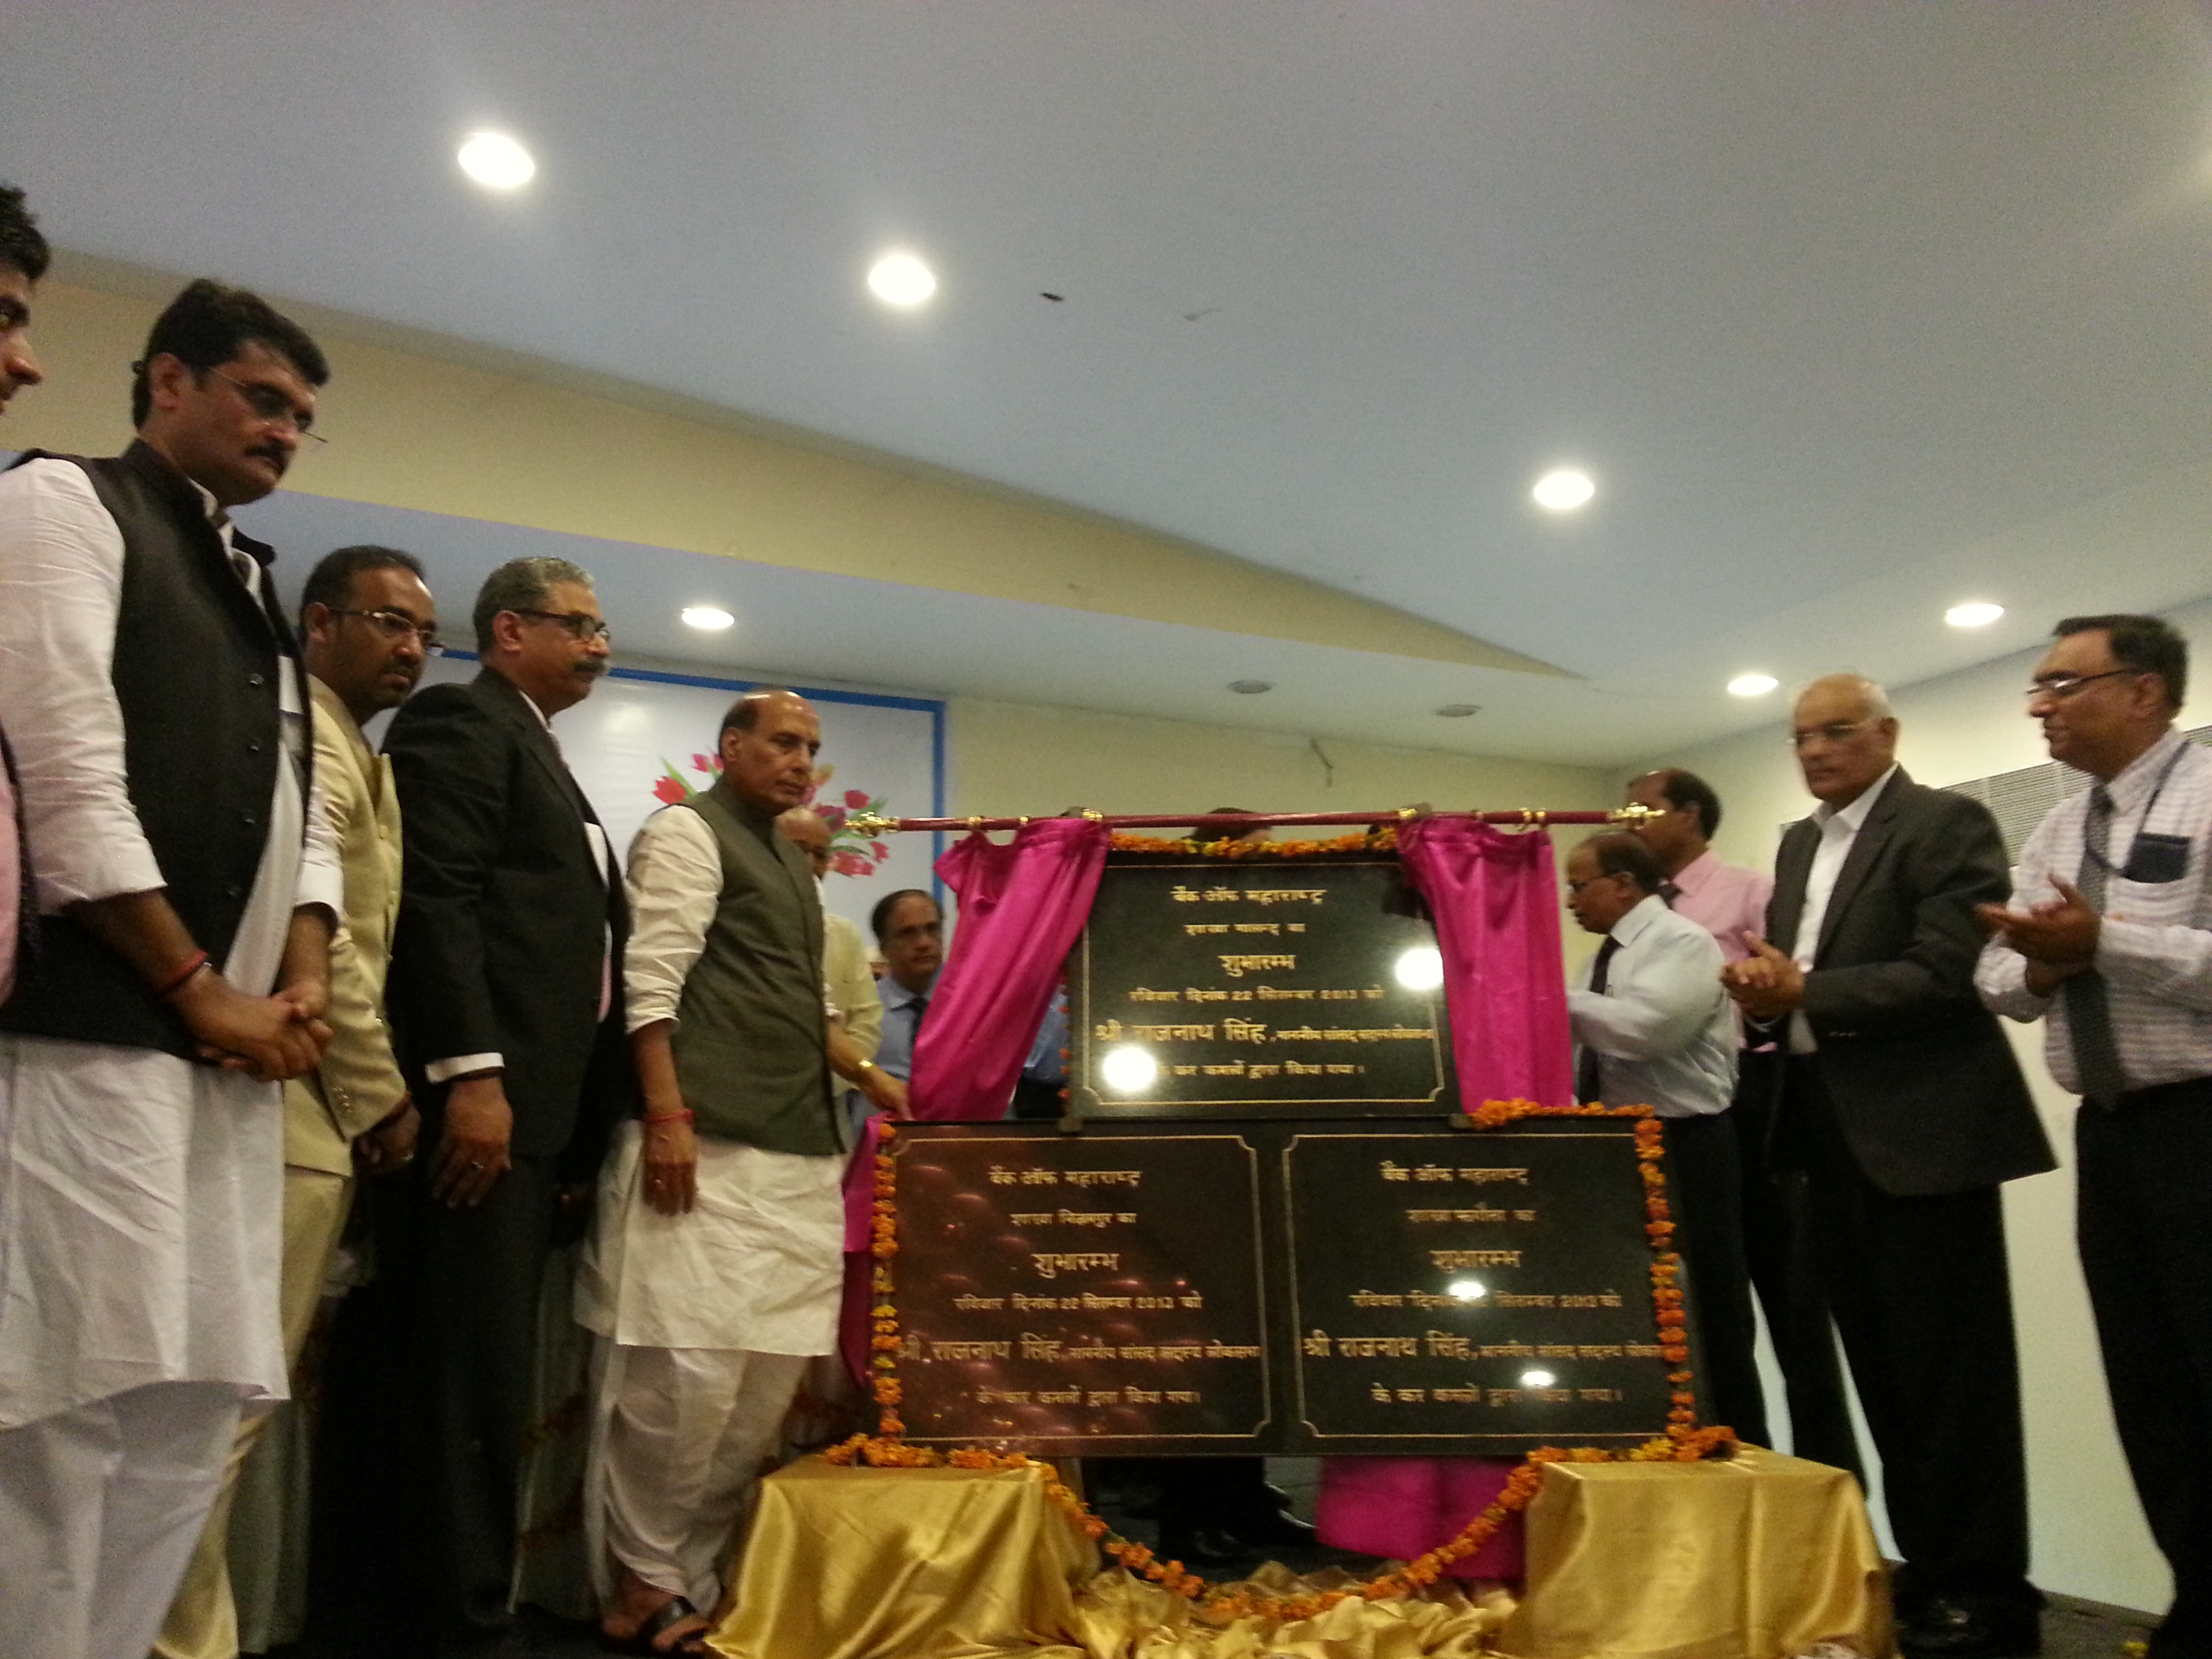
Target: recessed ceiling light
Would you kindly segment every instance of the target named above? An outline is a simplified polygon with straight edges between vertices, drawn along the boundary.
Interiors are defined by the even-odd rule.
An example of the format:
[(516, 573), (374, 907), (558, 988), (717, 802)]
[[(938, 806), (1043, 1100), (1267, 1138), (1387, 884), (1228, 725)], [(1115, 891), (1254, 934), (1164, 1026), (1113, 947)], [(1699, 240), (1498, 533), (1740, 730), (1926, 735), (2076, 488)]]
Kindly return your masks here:
[(867, 272), (867, 286), (884, 303), (904, 307), (920, 305), (932, 297), (937, 289), (937, 279), (928, 266), (911, 253), (897, 252), (880, 257)]
[(1547, 472), (1537, 480), (1531, 490), (1531, 497), (1539, 506), (1553, 512), (1571, 512), (1586, 506), (1596, 494), (1595, 483), (1587, 473), (1573, 469), (1559, 469)]
[(1472, 716), (1480, 712), (1480, 706), (1469, 703), (1448, 703), (1438, 707), (1434, 712), (1437, 716), (1447, 718), (1464, 718)]
[(1273, 683), (1255, 679), (1241, 679), (1229, 684), (1227, 690), (1241, 695), (1256, 695), (1267, 693), (1273, 689)]
[(471, 133), (459, 150), (457, 158), (463, 171), (474, 180), (492, 189), (510, 190), (524, 185), (534, 176), (536, 167), (533, 158), (514, 137), (492, 131)]
[(735, 619), (732, 613), (718, 607), (707, 605), (696, 605), (685, 608), (681, 613), (681, 620), (688, 626), (702, 630), (718, 631), (732, 626)]
[(1754, 672), (1740, 675), (1728, 682), (1726, 689), (1729, 694), (1741, 697), (1761, 696), (1775, 690), (1779, 681), (1771, 675)]
[(1955, 605), (1946, 611), (1944, 618), (1947, 623), (1958, 629), (1976, 629), (1992, 623), (2005, 614), (2004, 606), (1987, 602), (1971, 602)]

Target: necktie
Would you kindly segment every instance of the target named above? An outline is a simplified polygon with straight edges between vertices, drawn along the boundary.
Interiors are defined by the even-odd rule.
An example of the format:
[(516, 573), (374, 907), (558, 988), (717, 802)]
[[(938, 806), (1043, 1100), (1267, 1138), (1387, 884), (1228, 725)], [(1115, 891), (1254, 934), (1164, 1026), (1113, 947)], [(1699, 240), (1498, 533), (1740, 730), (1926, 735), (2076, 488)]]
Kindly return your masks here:
[[(1602, 1092), (1601, 1060), (1596, 1051), (1585, 1044), (1578, 1060), (1577, 1074), (1577, 1099), (1583, 1103), (1599, 1101)], [(1608, 935), (1598, 952), (1594, 964), (1589, 988), (1594, 994), (1604, 994), (1607, 988), (1610, 963), (1620, 947), (1619, 940)]]
[[(2094, 968), (2065, 981), (2062, 988), (2068, 1017), (2069, 1034), (2081, 1088), (2085, 1099), (2110, 1107), (2126, 1085), (2112, 1029), (2106, 984)], [(2108, 874), (2106, 859), (2113, 804), (2107, 790), (2101, 784), (2094, 787), (2085, 829), (2085, 848), (2076, 883), (2085, 902), (2101, 915)]]
[(1681, 895), (1682, 889), (1671, 879), (1662, 881), (1657, 891), (1663, 901), (1671, 909)]
[(912, 999), (908, 1004), (912, 1022), (912, 1033), (910, 1046), (918, 1045), (919, 1033), (929, 1006), (929, 998), (926, 996), (918, 996)]

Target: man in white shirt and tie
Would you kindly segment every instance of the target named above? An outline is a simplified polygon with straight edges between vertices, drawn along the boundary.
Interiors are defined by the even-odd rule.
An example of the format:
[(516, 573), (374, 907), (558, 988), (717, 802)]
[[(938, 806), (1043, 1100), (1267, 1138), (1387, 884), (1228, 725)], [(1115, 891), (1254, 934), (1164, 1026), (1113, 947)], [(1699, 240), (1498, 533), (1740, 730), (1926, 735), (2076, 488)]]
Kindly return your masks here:
[(1650, 847), (1632, 834), (1612, 832), (1590, 837), (1575, 848), (1567, 863), (1567, 904), (1583, 929), (1607, 937), (1567, 1000), (1577, 1055), (1577, 1098), (1613, 1105), (1648, 1104), (1660, 1115), (1665, 1136), (1664, 1172), (1706, 1360), (1702, 1419), (1727, 1424), (1752, 1443), (1765, 1444), (1767, 1432), (1753, 1352), (1755, 1328), (1741, 1240), (1739, 1159), (1729, 1106), (1735, 1089), (1736, 1024), (1719, 981), (1722, 951), (1706, 928), (1673, 912), (1660, 894), (1664, 869)]

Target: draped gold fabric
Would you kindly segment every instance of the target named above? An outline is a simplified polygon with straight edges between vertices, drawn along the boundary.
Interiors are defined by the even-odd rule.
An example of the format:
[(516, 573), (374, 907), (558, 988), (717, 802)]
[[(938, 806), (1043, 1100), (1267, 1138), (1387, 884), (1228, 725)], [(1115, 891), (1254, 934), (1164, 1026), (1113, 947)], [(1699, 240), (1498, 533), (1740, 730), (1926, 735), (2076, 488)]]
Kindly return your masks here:
[(1528, 1595), (1497, 1644), (1515, 1659), (1784, 1659), (1828, 1640), (1875, 1659), (1894, 1652), (1885, 1569), (1856, 1481), (1842, 1470), (1747, 1447), (1735, 1460), (1686, 1465), (1564, 1464), (1552, 1466), (1527, 1515)]
[[(1855, 1483), (1839, 1471), (1753, 1449), (1730, 1464), (1553, 1465), (1528, 1515), (1528, 1595), (1517, 1608), (1502, 1592), (1473, 1601), (1453, 1583), (1408, 1600), (1344, 1601), (1313, 1620), (1278, 1626), (1255, 1616), (1218, 1628), (1194, 1618), (1190, 1604), (1119, 1570), (1096, 1571), (1097, 1554), (1071, 1519), (1045, 1495), (1043, 1471), (868, 1470), (803, 1460), (764, 1481), (732, 1611), (710, 1639), (725, 1659), (1465, 1659), (1500, 1650), (1516, 1659), (1788, 1659), (1827, 1640), (1875, 1659), (1893, 1653), (1882, 1565)], [(1340, 1572), (1299, 1579), (1271, 1565), (1257, 1587), (1280, 1597), (1352, 1584)]]

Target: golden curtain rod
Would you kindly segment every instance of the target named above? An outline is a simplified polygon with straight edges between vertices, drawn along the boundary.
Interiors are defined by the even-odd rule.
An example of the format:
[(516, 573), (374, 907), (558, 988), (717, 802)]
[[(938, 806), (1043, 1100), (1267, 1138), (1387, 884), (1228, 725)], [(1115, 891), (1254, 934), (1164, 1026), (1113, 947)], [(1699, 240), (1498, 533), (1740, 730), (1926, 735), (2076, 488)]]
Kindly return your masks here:
[(1436, 811), (1409, 806), (1384, 811), (1285, 814), (1208, 812), (1191, 815), (1107, 815), (1091, 811), (1038, 817), (887, 817), (867, 812), (852, 814), (844, 822), (852, 830), (871, 836), (889, 832), (1012, 830), (1054, 817), (1079, 817), (1115, 830), (1146, 830), (1203, 826), (1224, 839), (1229, 832), (1292, 826), (1400, 824), (1425, 817), (1465, 818), (1497, 825), (1534, 828), (1552, 825), (1633, 825), (1660, 815), (1653, 809), (1638, 805), (1606, 811), (1523, 809), (1504, 811)]

